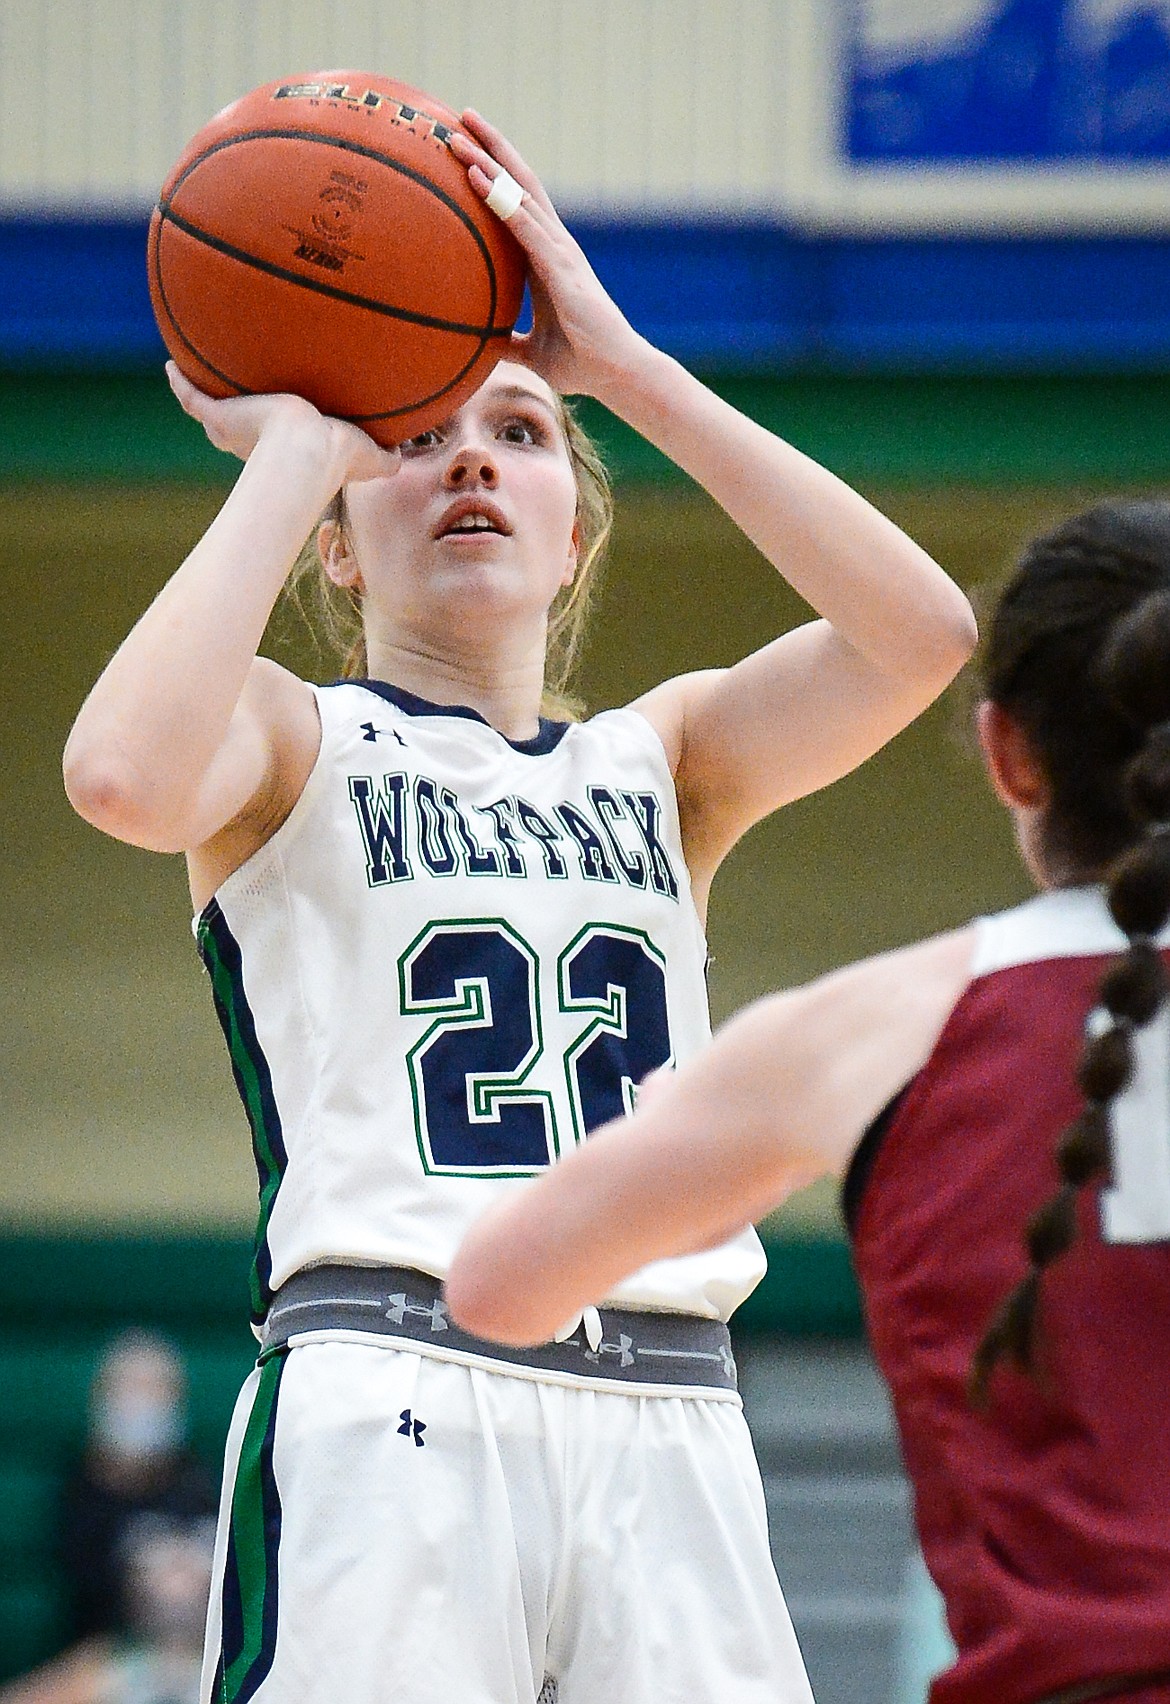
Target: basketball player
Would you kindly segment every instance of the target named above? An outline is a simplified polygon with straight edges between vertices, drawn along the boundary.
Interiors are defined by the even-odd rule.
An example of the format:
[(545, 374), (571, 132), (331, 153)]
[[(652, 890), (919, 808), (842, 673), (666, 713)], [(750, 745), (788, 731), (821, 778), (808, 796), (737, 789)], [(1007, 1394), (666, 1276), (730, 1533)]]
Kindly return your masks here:
[(614, 1289), (634, 1266), (706, 1246), (769, 1209), (794, 1183), (829, 1171), (844, 1175), (843, 1201), (876, 1357), (891, 1386), (924, 1554), (945, 1601), (958, 1659), (932, 1686), (931, 1704), (1074, 1704), (1095, 1698), (1170, 1701), (1170, 1408), (1164, 1375), (1170, 1348), (1170, 1007), (1166, 1004), (1170, 901), (1170, 503), (1103, 504), (1033, 542), (1001, 598), (991, 626), (978, 728), (993, 785), (1012, 816), (1023, 858), (1041, 893), (1020, 907), (754, 1005), (675, 1078), (658, 1078), (632, 1117), (477, 1225), (452, 1267), (447, 1296), (457, 1322), (514, 1344), (539, 1338), (555, 1319)]
[[(215, 443), (247, 464), (218, 517), (110, 662), (80, 713), (66, 752), (67, 789), (81, 815), (131, 844), (187, 854), (200, 945), (252, 1128), (261, 1188), (253, 1299), (262, 1352), (232, 1424), (204, 1690), (222, 1704), (534, 1704), (659, 1704), (808, 1704), (809, 1686), (769, 1558), (761, 1489), (737, 1395), (725, 1319), (763, 1272), (755, 1235), (638, 1274), (613, 1293), (614, 1313), (558, 1319), (540, 1348), (509, 1355), (456, 1329), (440, 1294), (450, 1256), (475, 1214), (629, 1107), (636, 1082), (708, 1040), (702, 917), (713, 872), (735, 840), (764, 813), (848, 771), (914, 717), (956, 672), (974, 641), (968, 603), (937, 565), (854, 492), (719, 400), (634, 332), (601, 287), (531, 172), (502, 138), (471, 114), (477, 142), (456, 145), (480, 194), (506, 211), (530, 261), (536, 323), (463, 408), (392, 453), (291, 395), (209, 400), (172, 371), (174, 391)], [(607, 518), (596, 461), (560, 399), (562, 390), (597, 396), (701, 482), (823, 616), (732, 667), (671, 680), (629, 706), (577, 724), (542, 716), (547, 637), (578, 590)], [(361, 678), (317, 689), (256, 654), (273, 603), (324, 506), (324, 570), (362, 614)]]

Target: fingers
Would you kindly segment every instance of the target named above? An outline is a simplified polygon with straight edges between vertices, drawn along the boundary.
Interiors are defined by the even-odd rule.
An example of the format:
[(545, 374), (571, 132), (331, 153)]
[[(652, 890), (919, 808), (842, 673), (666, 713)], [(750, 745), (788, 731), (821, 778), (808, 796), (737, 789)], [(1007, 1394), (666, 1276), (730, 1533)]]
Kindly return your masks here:
[[(486, 197), (486, 205), (505, 222), (509, 221), (522, 206), (526, 194), (521, 185), (502, 167), (492, 181)], [(478, 166), (471, 169), (478, 177), (483, 175)]]
[[(557, 217), (552, 202), (536, 174), (527, 164), (516, 148), (488, 121), (474, 109), (466, 109), (461, 115), (462, 122), (487, 159), (476, 160), (482, 168), (486, 165), (502, 166), (521, 186), (536, 205), (553, 218)], [(487, 175), (494, 178), (495, 172), (488, 169)]]
[[(373, 480), (391, 477), (399, 471), (401, 464), (401, 450), (397, 447), (384, 448), (378, 445), (364, 433), (359, 435), (367, 441), (359, 447), (350, 465), (346, 479), (346, 484), (355, 484)], [(355, 432), (360, 432), (360, 428), (353, 428)]]
[(181, 371), (173, 360), (168, 360), (165, 366), (166, 376), (171, 389), (183, 410), (196, 419), (200, 418), (199, 404), (207, 399)]
[(237, 448), (225, 426), (225, 421), (217, 412), (217, 400), (202, 392), (178, 367), (173, 360), (166, 363), (166, 375), (171, 388), (183, 410), (201, 426), (214, 448), (245, 458), (249, 450)]
[[(517, 213), (523, 212), (533, 216), (537, 211), (535, 199), (511, 173), (474, 142), (456, 133), (452, 139), (452, 149), (459, 161), (466, 169), (473, 189), (505, 223), (510, 223)], [(520, 197), (508, 204), (508, 192), (513, 184)], [(500, 193), (504, 191), (504, 204), (500, 204)]]
[(636, 1104), (639, 1110), (643, 1110), (658, 1101), (669, 1088), (675, 1077), (674, 1065), (667, 1064), (657, 1068), (646, 1075), (636, 1089)]

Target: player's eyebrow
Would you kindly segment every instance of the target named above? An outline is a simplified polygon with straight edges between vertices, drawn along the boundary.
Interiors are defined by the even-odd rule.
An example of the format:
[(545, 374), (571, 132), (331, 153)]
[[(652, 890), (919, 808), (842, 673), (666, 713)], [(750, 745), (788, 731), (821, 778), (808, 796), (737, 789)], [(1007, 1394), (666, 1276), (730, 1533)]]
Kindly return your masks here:
[(501, 386), (494, 394), (502, 399), (533, 401), (538, 403), (555, 415), (555, 406), (551, 398), (529, 387), (519, 383), (510, 383)]

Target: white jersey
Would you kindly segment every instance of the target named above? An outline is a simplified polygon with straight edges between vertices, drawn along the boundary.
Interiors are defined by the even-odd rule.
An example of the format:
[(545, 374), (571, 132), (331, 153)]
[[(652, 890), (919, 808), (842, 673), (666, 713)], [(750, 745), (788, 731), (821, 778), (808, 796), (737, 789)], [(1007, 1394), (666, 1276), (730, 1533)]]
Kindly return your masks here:
[[(580, 725), (544, 722), (534, 740), (510, 742), (471, 709), (432, 705), (388, 684), (350, 682), (316, 690), (322, 726), (321, 752), (296, 807), (272, 838), (222, 885), (195, 925), (253, 1136), (261, 1189), (253, 1304), (259, 1317), (275, 1289), (300, 1268), (323, 1263), (402, 1265), (442, 1276), (469, 1226), (492, 1201), (579, 1144), (593, 1128), (631, 1108), (636, 1084), (657, 1065), (686, 1060), (709, 1040), (704, 939), (684, 863), (673, 782), (658, 735), (636, 710), (607, 711)], [(763, 1249), (750, 1229), (719, 1248), (643, 1268), (605, 1299), (620, 1305), (726, 1318), (764, 1274)]]

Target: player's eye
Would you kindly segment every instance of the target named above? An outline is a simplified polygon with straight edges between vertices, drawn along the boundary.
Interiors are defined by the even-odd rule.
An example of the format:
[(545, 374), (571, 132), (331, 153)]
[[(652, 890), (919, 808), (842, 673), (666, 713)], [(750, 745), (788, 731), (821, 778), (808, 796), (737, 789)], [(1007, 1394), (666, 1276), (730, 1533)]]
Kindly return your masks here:
[(541, 422), (531, 418), (513, 417), (507, 420), (500, 429), (500, 435), (505, 442), (519, 444), (537, 444), (545, 442), (548, 435)]
[(442, 441), (442, 436), (437, 428), (431, 428), (401, 443), (400, 449), (403, 454), (415, 453), (438, 447)]

